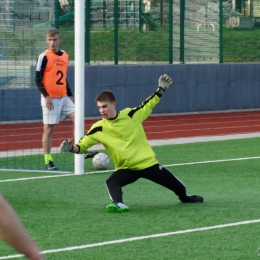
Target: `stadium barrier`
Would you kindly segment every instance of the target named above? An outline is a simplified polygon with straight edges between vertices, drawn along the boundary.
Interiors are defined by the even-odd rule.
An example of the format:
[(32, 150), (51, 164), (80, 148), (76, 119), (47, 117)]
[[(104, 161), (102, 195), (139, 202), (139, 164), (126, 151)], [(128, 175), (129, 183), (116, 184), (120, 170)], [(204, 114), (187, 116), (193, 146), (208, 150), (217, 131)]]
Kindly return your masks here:
[[(148, 95), (152, 94), (156, 87), (159, 75), (166, 73), (173, 77), (174, 83), (161, 103), (155, 108), (154, 113), (189, 113), (205, 111), (226, 110), (256, 109), (260, 107), (259, 93), (260, 91), (259, 84), (260, 76), (257, 72), (260, 68), (260, 63), (243, 63), (221, 64), (183, 64), (135, 65), (123, 65), (117, 66), (111, 65), (85, 66), (85, 117), (99, 116), (99, 112), (97, 109), (94, 101), (97, 94), (102, 90), (109, 89), (115, 92), (117, 97), (117, 104), (119, 109), (126, 106), (133, 107), (139, 105)], [(39, 91), (34, 83), (35, 67), (31, 66), (31, 83), (30, 88), (11, 88), (1, 89), (0, 104), (0, 121), (33, 120), (41, 120), (42, 116)], [(68, 73), (68, 81), (74, 92), (74, 67), (70, 65)]]

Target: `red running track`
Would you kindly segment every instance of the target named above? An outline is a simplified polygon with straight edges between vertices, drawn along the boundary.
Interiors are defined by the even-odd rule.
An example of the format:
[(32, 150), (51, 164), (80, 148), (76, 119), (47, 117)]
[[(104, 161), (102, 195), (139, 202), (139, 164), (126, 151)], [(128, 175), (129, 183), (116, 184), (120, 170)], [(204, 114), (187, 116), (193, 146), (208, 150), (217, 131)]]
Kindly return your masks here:
[[(168, 139), (188, 137), (223, 135), (238, 134), (260, 132), (260, 111), (248, 111), (244, 112), (229, 112), (215, 113), (199, 114), (175, 115), (169, 115), (165, 116), (161, 115), (155, 116), (151, 116), (143, 123), (145, 131), (149, 140), (164, 139)], [(0, 124), (0, 151), (8, 151), (28, 149), (38, 149), (42, 148), (41, 142), (43, 126), (41, 122), (36, 123)], [(52, 140), (52, 147), (57, 147), (65, 139), (73, 138), (72, 125), (70, 121), (64, 121), (55, 127), (55, 128)], [(88, 119), (84, 121), (86, 132), (94, 122), (98, 120), (95, 119)]]

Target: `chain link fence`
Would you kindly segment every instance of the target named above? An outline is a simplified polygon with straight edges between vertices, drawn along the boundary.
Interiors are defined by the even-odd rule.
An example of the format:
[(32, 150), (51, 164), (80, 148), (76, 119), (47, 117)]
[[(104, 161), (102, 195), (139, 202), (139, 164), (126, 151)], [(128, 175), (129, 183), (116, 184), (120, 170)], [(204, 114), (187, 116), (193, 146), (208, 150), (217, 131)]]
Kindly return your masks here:
[[(166, 1), (153, 1), (145, 0), (141, 1), (137, 0), (132, 1), (112, 0), (105, 1), (97, 1), (90, 3), (90, 11), (88, 29), (93, 33), (87, 46), (90, 46), (88, 61), (95, 60), (114, 60), (116, 63), (121, 61), (166, 62), (170, 63), (175, 62), (192, 62), (206, 61), (219, 62), (220, 50), (220, 10), (218, 1), (211, 0), (203, 1), (194, 0), (178, 1), (174, 0)], [(100, 40), (100, 39), (108, 39), (107, 42)], [(114, 43), (112, 46), (106, 43)]]
[[(85, 33), (81, 33), (85, 40), (85, 61), (89, 64), (124, 64), (185, 63), (214, 62), (218, 63), (227, 62), (259, 61), (258, 48), (259, 43), (260, 11), (260, 2), (256, 0), (156, 0), (91, 0), (85, 2)], [(63, 41), (60, 47), (68, 52), (72, 63), (74, 59), (74, 0), (24, 0), (18, 1), (0, 0), (0, 88), (4, 88), (7, 84), (14, 83), (16, 87), (30, 87), (33, 81), (30, 71), (30, 67), (35, 65), (38, 55), (47, 48), (45, 38), (47, 30), (53, 27), (60, 29)]]

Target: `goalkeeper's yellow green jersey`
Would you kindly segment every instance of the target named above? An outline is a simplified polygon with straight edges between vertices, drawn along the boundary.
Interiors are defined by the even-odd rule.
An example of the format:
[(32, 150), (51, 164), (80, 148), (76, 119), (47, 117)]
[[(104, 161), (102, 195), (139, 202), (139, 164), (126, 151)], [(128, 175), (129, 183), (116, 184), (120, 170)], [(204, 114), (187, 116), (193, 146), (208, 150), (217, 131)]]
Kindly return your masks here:
[(103, 118), (92, 125), (90, 129), (87, 133), (77, 144), (79, 148), (79, 153), (84, 153), (87, 149), (100, 142), (103, 144), (115, 166), (115, 170), (124, 169), (139, 170), (147, 168), (158, 163), (158, 162), (152, 149), (148, 142), (146, 135), (143, 128), (142, 123), (151, 113), (156, 104), (160, 101), (161, 94), (156, 92), (145, 100), (140, 106), (133, 108), (126, 108), (118, 112), (117, 117), (111, 120)]

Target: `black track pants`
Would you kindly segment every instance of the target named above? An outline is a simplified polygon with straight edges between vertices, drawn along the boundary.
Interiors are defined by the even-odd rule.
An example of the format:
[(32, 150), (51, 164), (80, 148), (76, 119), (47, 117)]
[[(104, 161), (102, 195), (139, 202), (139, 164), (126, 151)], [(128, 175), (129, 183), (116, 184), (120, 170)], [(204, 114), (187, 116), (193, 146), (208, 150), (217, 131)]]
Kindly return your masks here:
[(186, 198), (186, 189), (184, 184), (168, 170), (161, 165), (158, 164), (142, 170), (134, 170), (124, 169), (116, 171), (107, 179), (106, 183), (108, 191), (110, 198), (113, 202), (123, 202), (122, 193), (122, 187), (135, 182), (140, 178), (144, 178), (152, 181), (158, 184), (163, 186), (172, 191), (180, 198)]

